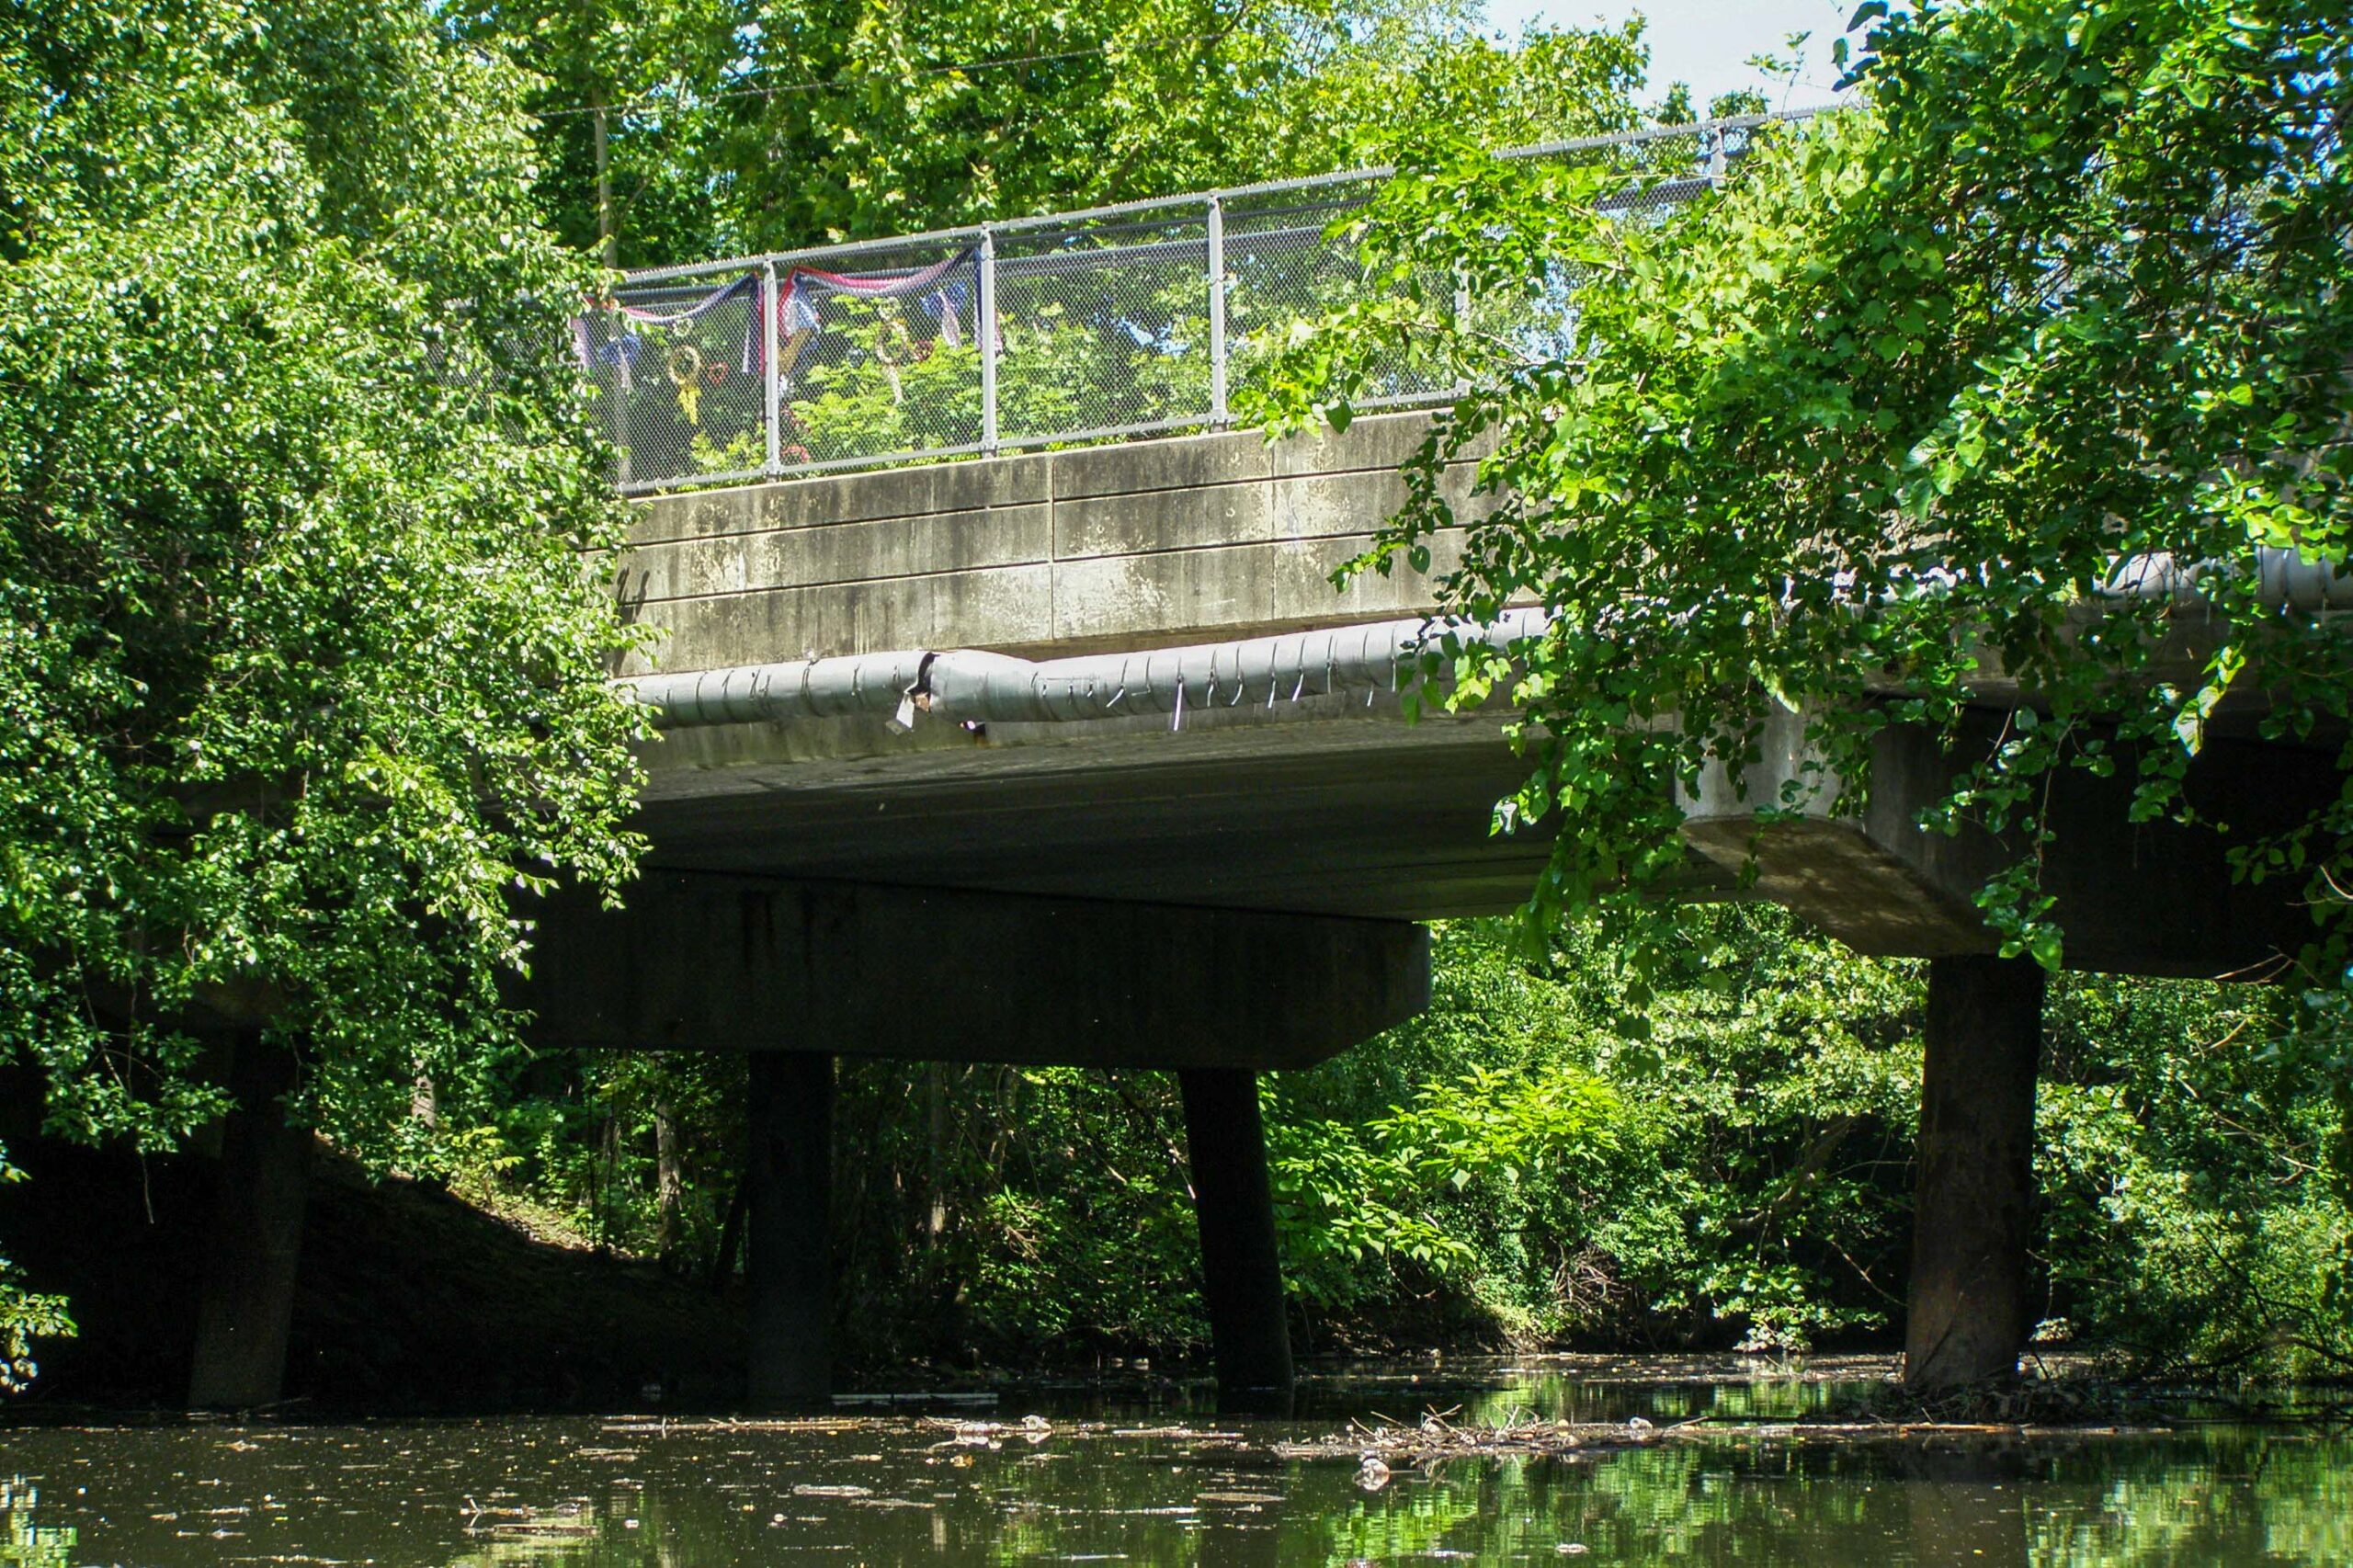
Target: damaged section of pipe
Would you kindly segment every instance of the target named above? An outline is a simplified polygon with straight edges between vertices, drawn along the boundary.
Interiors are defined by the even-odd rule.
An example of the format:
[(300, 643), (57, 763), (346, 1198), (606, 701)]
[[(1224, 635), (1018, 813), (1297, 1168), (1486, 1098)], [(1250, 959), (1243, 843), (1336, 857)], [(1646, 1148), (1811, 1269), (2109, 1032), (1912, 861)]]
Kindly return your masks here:
[(1510, 610), (1489, 626), (1467, 626), (1426, 617), (1192, 646), (1035, 662), (977, 651), (904, 651), (638, 677), (620, 683), (651, 710), (656, 729), (870, 715), (908, 725), (918, 710), (950, 721), (978, 722), (1065, 722), (1249, 706), (1266, 709), (1314, 697), (1401, 689), (1427, 649), (1437, 649), (1449, 634), (1502, 650), (1545, 630), (1543, 611)]
[(653, 710), (656, 728), (795, 719), (848, 717), (867, 713), (892, 713), (921, 683), (925, 668), (934, 656), (926, 651), (907, 651), (869, 655), (730, 667), (699, 672), (638, 677), (618, 683)]

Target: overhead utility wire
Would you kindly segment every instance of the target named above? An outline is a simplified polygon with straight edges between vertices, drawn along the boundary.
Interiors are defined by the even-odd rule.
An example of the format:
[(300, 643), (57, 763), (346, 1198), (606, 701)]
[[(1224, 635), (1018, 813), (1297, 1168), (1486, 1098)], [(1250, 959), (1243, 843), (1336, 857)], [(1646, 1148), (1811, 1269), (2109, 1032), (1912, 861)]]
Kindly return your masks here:
[[(920, 76), (965, 73), (1091, 57), (1108, 53), (1114, 46), (1108, 43), (1076, 50), (917, 68), (910, 74)], [(694, 95), (696, 100), (704, 102), (747, 97), (769, 97), (820, 90), (842, 85), (847, 78), (846, 74), (831, 77), (776, 85), (727, 88)], [(536, 117), (540, 119), (602, 113), (624, 113), (641, 109), (657, 109), (674, 107), (677, 100), (643, 98), (612, 105), (563, 108), (539, 111)], [(1213, 35), (1181, 35), (1165, 42), (1198, 42)]]

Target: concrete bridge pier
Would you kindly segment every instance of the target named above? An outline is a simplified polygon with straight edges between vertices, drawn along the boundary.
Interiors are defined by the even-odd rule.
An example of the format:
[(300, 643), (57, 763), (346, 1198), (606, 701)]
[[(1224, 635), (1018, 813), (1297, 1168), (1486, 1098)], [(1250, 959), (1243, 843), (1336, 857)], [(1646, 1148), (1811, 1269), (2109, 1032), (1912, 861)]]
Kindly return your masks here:
[(2032, 960), (1969, 955), (1930, 960), (1905, 1347), (1905, 1381), (1914, 1390), (1938, 1390), (2013, 1376), (2036, 1317), (2029, 1298), (2036, 1187), (2031, 1168), (2045, 973)]
[(1268, 1172), (1256, 1074), (1243, 1068), (1198, 1068), (1179, 1071), (1206, 1298), (1221, 1408), (1232, 1412), (1289, 1414), (1294, 1382)]
[(1319, 1062), (1414, 1016), (1428, 1002), (1428, 935), (1408, 922), (684, 872), (654, 872), (631, 887), (625, 908), (606, 912), (589, 899), (556, 900), (542, 912), (529, 985), (516, 1000), (538, 1015), (533, 1036), (541, 1045), (635, 1050), (697, 1049), (750, 1052), (748, 1206), (752, 1302), (749, 1393), (756, 1405), (823, 1399), (829, 1392), (829, 1181), (833, 1058), (807, 1049), (813, 1040), (842, 1055), (1176, 1071), (1183, 1095), (1221, 1393), (1234, 1403), (1288, 1403), (1292, 1378), (1256, 1074)]
[(266, 1044), (257, 1030), (243, 1030), (228, 1041), (228, 1080), (235, 1105), (223, 1119), (212, 1217), (197, 1309), (188, 1403), (198, 1409), (243, 1409), (274, 1403), (282, 1394), (308, 1190), (313, 1138), (309, 1130), (289, 1126), (279, 1097), (296, 1085), (296, 1064), (292, 1052)]
[(752, 1053), (747, 1063), (746, 1274), (749, 1298), (747, 1398), (754, 1408), (773, 1409), (825, 1402), (831, 1393), (832, 1243), (831, 1221), (832, 1110), (835, 1089), (835, 1060), (826, 1054), (774, 1051)]
[[(2044, 976), (2030, 959), (2003, 959), (1975, 896), (1992, 877), (2030, 857), (2063, 935), (2068, 967), (2101, 972), (2205, 977), (2275, 972), (2311, 938), (2313, 924), (2292, 877), (2256, 881), (2234, 875), (2230, 850), (2292, 829), (2342, 791), (2333, 748), (2277, 745), (2227, 735), (2209, 738), (2183, 785), (2197, 822), (2134, 820), (2135, 753), (2119, 744), (2110, 775), (2062, 767), (2041, 793), (2049, 842), (1969, 825), (1950, 836), (1920, 827), (1921, 813), (1948, 796), (1961, 768), (2007, 738), (2007, 712), (1972, 714), (1951, 734), (1891, 724), (1873, 739), (1862, 810), (1831, 815), (1837, 782), (1806, 744), (1802, 716), (1777, 716), (1737, 788), (1728, 769), (1713, 766), (1681, 797), (1688, 844), (1731, 876), (1755, 864), (1756, 892), (1796, 910), (1859, 952), (1930, 960), (1905, 1382), (1929, 1392), (2015, 1374), (2036, 1316), (2029, 1297), (2035, 1199), (2031, 1164)], [(1830, 786), (1799, 810), (1760, 828), (1754, 808), (1820, 783)]]

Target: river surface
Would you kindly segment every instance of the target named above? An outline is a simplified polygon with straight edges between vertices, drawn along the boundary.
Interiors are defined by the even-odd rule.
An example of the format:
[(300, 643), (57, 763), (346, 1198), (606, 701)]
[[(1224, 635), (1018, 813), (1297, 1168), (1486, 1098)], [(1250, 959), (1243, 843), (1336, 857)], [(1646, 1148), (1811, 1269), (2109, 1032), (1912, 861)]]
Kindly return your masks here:
[[(995, 1405), (744, 1425), (688, 1416), (0, 1427), (0, 1564), (63, 1568), (235, 1563), (384, 1564), (399, 1568), (722, 1568), (775, 1563), (1103, 1562), (1258, 1565), (1449, 1561), (1773, 1565), (2353, 1564), (2353, 1440), (2340, 1427), (2229, 1426), (2184, 1413), (2166, 1430), (2108, 1435), (1859, 1439), (1790, 1433), (1778, 1419), (1817, 1412), (1854, 1390), (1834, 1378), (1699, 1376), (1554, 1363), (1328, 1379), (1312, 1385), (1297, 1420), (1222, 1419), (1176, 1402), (1110, 1403), (1068, 1390), (1005, 1396)], [(1287, 1451), (1380, 1415), (1413, 1422), (1435, 1409), (1463, 1426), (1529, 1413), (1547, 1420), (1654, 1423), (1643, 1444), (1537, 1457), (1462, 1457), (1398, 1469), (1370, 1490), (1350, 1448), (1315, 1458)]]

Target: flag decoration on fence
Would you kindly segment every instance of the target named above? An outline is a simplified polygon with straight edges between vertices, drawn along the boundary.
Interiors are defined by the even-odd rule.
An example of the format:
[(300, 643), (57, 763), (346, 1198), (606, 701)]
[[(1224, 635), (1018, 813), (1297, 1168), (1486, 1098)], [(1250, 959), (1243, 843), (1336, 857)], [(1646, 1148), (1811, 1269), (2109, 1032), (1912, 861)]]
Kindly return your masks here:
[(768, 298), (763, 274), (749, 273), (684, 306), (667, 310), (621, 300), (603, 308), (618, 319), (618, 328), (604, 343), (595, 344), (588, 312), (572, 319), (574, 355), (584, 372), (610, 369), (621, 392), (631, 392), (633, 373), (647, 347), (639, 327), (677, 329), (738, 299), (748, 303), (734, 367), (746, 374), (766, 373), (762, 310), (777, 312), (782, 371), (788, 375), (810, 340), (824, 325), (816, 302), (827, 294), (864, 299), (911, 299), (938, 323), (938, 341), (953, 347), (961, 342), (961, 316), (966, 304), (977, 292), (979, 247), (971, 246), (923, 269), (853, 274), (796, 265), (779, 277), (775, 299)]
[(859, 275), (832, 272), (807, 267), (792, 267), (780, 280), (784, 312), (779, 322), (786, 336), (818, 329), (821, 324), (814, 301), (819, 295), (836, 294), (867, 299), (912, 298), (939, 324), (939, 340), (953, 347), (961, 341), (959, 323), (963, 304), (976, 290), (980, 249), (973, 245), (923, 269)]

